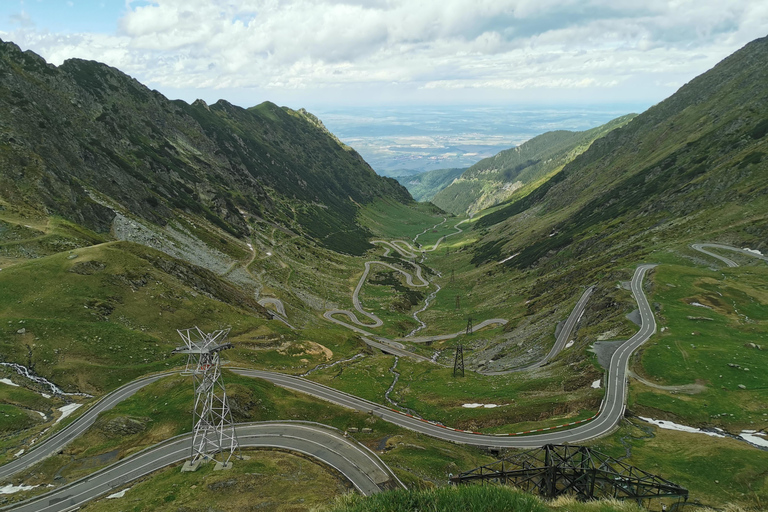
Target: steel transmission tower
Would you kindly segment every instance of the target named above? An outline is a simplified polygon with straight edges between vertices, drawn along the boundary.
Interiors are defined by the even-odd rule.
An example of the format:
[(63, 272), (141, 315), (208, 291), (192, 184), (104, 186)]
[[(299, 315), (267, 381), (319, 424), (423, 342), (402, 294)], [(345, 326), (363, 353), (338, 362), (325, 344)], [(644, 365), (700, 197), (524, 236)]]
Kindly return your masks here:
[(460, 371), (462, 378), (464, 375), (464, 366), (463, 351), (463, 347), (460, 343), (456, 348), (455, 360), (454, 365), (453, 375), (455, 378)]
[(220, 352), (233, 347), (232, 343), (225, 342), (229, 329), (215, 331), (211, 333), (205, 333), (196, 327), (178, 331), (186, 346), (175, 348), (173, 354), (188, 354), (188, 359), (184, 373), (192, 375), (194, 379), (195, 401), (193, 412), (193, 437), (190, 460), (185, 463), (181, 471), (195, 471), (203, 461), (215, 460), (215, 455), (222, 453), (221, 460), (217, 461), (216, 469), (227, 469), (231, 467), (231, 459), (235, 451), (239, 451), (239, 446), (224, 385), (221, 377)]

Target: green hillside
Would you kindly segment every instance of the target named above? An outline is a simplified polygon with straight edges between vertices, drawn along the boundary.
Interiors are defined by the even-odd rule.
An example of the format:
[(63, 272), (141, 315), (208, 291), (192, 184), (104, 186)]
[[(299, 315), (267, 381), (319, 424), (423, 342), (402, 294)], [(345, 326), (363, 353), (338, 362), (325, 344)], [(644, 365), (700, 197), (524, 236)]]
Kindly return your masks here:
[(521, 197), (561, 170), (563, 166), (585, 151), (593, 141), (630, 121), (636, 114), (628, 114), (593, 129), (581, 132), (557, 131), (548, 132), (533, 138), (517, 147), (503, 151), (492, 157), (484, 159), (468, 169), (458, 178), (434, 195), (432, 202), (441, 208), (455, 214), (469, 213), (471, 216), (479, 211), (515, 197)]
[(437, 193), (448, 186), (457, 178), (465, 172), (467, 168), (453, 168), (449, 169), (438, 169), (421, 173), (414, 175), (400, 176), (395, 178), (401, 184), (406, 187), (412, 196), (417, 201), (431, 201)]
[(475, 226), (487, 232), (475, 250), (475, 264), (520, 252), (505, 266), (521, 269), (536, 267), (539, 271), (590, 266), (591, 271), (580, 279), (587, 280), (618, 255), (638, 257), (648, 254), (654, 245), (714, 239), (766, 248), (766, 191), (768, 184), (766, 140), (768, 117), (763, 106), (768, 99), (767, 70), (768, 38), (755, 41), (681, 88), (676, 94), (633, 119), (630, 123), (595, 141), (590, 148), (528, 196), (484, 216)]
[[(180, 328), (229, 329), (228, 364), (292, 374), (457, 429), (494, 434), (559, 429), (597, 414), (604, 396), (604, 366), (593, 350), (598, 341), (626, 340), (638, 331), (629, 314), (637, 307), (626, 283), (639, 263), (659, 263), (644, 282), (659, 330), (633, 356), (626, 412), (614, 431), (587, 443), (603, 452), (687, 487), (693, 503), (729, 510), (762, 510), (768, 498), (765, 452), (736, 437), (745, 430), (765, 430), (768, 407), (768, 265), (740, 253), (732, 269), (688, 247), (693, 242), (719, 242), (768, 252), (768, 38), (755, 41), (641, 116), (621, 118), (592, 132), (550, 132), (466, 170), (463, 183), (526, 183), (509, 198), (472, 216), (452, 216), (430, 203), (415, 203), (398, 182), (377, 177), (355, 152), (338, 141), (312, 114), (267, 103), (245, 110), (222, 101), (215, 104), (171, 102), (114, 69), (93, 62), (70, 61), (57, 68), (7, 42), (0, 49), (0, 362), (21, 364), (69, 392), (86, 392), (95, 397), (51, 396), (42, 385), (0, 366), (0, 464), (67, 424), (51, 428), (61, 406), (73, 400), (87, 407), (107, 392), (139, 376), (178, 367), (184, 359), (172, 355)], [(236, 420), (309, 420), (339, 428), (375, 452), (410, 489), (439, 490), (339, 499), (346, 485), (335, 473), (288, 454), (254, 456), (228, 472), (214, 472), (211, 465), (191, 475), (170, 467), (144, 478), (125, 499), (93, 501), (84, 510), (272, 507), (272, 501), (298, 509), (324, 504), (333, 510), (440, 509), (456, 503), (463, 510), (502, 509), (515, 499), (524, 510), (634, 510), (632, 505), (548, 503), (505, 489), (447, 489), (447, 476), (489, 463), (500, 455), (402, 429), (367, 411), (353, 411), (255, 379), (224, 372)], [(171, 436), (190, 431), (191, 378), (170, 375), (106, 412), (67, 448), (11, 480), (39, 486), (4, 498), (7, 505), (84, 475)], [(587, 286), (596, 287), (567, 347), (536, 370), (491, 374), (530, 365), (549, 353), (559, 327)], [(422, 357), (390, 356), (366, 344), (358, 331), (343, 325), (355, 305), (383, 322), (364, 321), (363, 328)], [(727, 431), (729, 438), (659, 429), (638, 416)], [(488, 186), (472, 201), (502, 201)], [(466, 327), (491, 318), (506, 320), (473, 332)], [(467, 375), (452, 372), (459, 345)], [(273, 317), (280, 299), (286, 314)]]
[(190, 213), (241, 239), (248, 235), (247, 217), (254, 216), (278, 222), (338, 251), (359, 254), (367, 249), (368, 233), (354, 222), (359, 206), (385, 196), (408, 202), (412, 198), (395, 180), (379, 177), (356, 152), (338, 142), (312, 114), (279, 107), (268, 102), (246, 110), (222, 101), (210, 106), (199, 100), (191, 105), (181, 101), (171, 101), (114, 68), (95, 62), (72, 59), (55, 68), (30, 51), (21, 52), (15, 44), (0, 42), (0, 117), (4, 120), (0, 142), (0, 201), (29, 215), (55, 214), (99, 232), (108, 232), (117, 210), (125, 212), (162, 227), (172, 219)]

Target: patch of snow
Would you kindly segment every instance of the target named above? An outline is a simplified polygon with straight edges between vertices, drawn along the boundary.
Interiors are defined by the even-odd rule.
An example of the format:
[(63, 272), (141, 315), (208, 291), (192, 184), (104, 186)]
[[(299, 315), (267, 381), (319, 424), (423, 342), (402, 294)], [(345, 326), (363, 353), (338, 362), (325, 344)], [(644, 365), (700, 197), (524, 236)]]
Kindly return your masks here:
[(707, 431), (663, 420), (656, 420), (644, 417), (640, 417), (640, 419), (646, 422), (651, 423), (663, 429), (673, 430), (691, 433), (699, 433), (708, 435), (714, 437), (727, 437), (723, 435), (715, 432)]
[(487, 409), (499, 407), (497, 404), (486, 404), (485, 403), (484, 408), (488, 408)]
[(62, 412), (62, 416), (58, 418), (54, 424), (60, 422), (65, 418), (70, 415), (77, 409), (82, 406), (82, 404), (72, 403), (59, 408), (57, 409)]
[(270, 252), (266, 252), (267, 257), (268, 256), (272, 256), (272, 253)]
[(500, 406), (496, 404), (487, 404), (473, 403), (469, 403), (467, 404), (463, 404), (462, 407), (467, 408), (495, 408)]
[(44, 420), (47, 420), (47, 417), (45, 413), (38, 411), (33, 411), (39, 414)]
[(498, 264), (502, 264), (516, 257), (516, 256), (520, 254), (519, 252), (518, 252), (498, 262)]
[(746, 251), (762, 256), (763, 254), (758, 250), (756, 250), (748, 248), (743, 248), (744, 251)]
[(130, 487), (120, 491), (106, 496), (106, 499), (111, 499), (120, 498), (124, 497), (127, 491), (130, 490)]
[(16, 486), (12, 484), (9, 484), (4, 486), (0, 487), (0, 494), (12, 494), (20, 491), (24, 491), (29, 490), (34, 488), (36, 486), (30, 486), (22, 485)]
[(693, 302), (689, 304), (696, 307), (700, 307), (708, 309), (712, 309), (712, 308), (706, 305), (702, 304), (698, 302)]
[(18, 457), (24, 453), (25, 451), (26, 450), (22, 448), (22, 449), (15, 453), (14, 456), (14, 457)]
[(44, 393), (39, 393), (45, 398), (49, 398), (47, 399), (51, 398), (51, 395)]
[(741, 437), (746, 441), (752, 444), (763, 447), (768, 447), (768, 439), (764, 438), (765, 434), (761, 432), (757, 432), (752, 430), (745, 430), (740, 433), (740, 437)]
[(599, 389), (601, 385), (601, 379), (598, 379), (591, 384), (591, 387), (595, 389)]
[(10, 379), (6, 378), (2, 378), (1, 380), (0, 378), (0, 382), (11, 386), (18, 387), (19, 387), (19, 385), (14, 383)]
[(568, 348), (574, 345), (574, 341), (572, 339), (571, 341), (567, 342), (564, 348)]

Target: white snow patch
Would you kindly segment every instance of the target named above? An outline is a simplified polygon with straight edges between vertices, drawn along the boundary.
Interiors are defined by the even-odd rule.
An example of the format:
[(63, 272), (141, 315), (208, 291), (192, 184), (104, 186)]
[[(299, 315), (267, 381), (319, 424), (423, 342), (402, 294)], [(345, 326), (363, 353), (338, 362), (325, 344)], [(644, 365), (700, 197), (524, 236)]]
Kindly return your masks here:
[(65, 418), (70, 415), (77, 409), (82, 406), (82, 404), (72, 403), (59, 408), (57, 409), (62, 412), (62, 416), (58, 418), (54, 424), (60, 422)]
[(52, 395), (44, 393), (40, 393), (43, 397), (48, 399), (52, 397), (50, 396)]
[(519, 252), (518, 252), (498, 262), (498, 264), (502, 264), (514, 258), (518, 255), (519, 255)]
[(757, 432), (753, 430), (745, 430), (740, 433), (740, 435), (743, 439), (752, 444), (764, 447), (768, 447), (768, 439), (765, 439), (765, 434), (761, 432)]
[(574, 341), (572, 339), (571, 341), (567, 342), (564, 348), (568, 348), (574, 345)]
[(489, 408), (487, 409), (499, 407), (497, 404), (486, 404), (485, 403), (484, 408)]
[(487, 404), (473, 403), (469, 403), (467, 404), (463, 404), (462, 407), (467, 408), (495, 408), (500, 406), (496, 404)]
[(111, 499), (120, 498), (124, 497), (127, 491), (130, 490), (130, 487), (120, 491), (106, 496), (106, 499)]
[(690, 305), (698, 307), (700, 307), (708, 309), (712, 309), (712, 308), (706, 305), (702, 304), (698, 302), (691, 302)]
[(591, 384), (591, 387), (595, 389), (599, 389), (601, 385), (601, 379), (598, 379)]
[(19, 387), (19, 385), (14, 383), (10, 379), (6, 378), (2, 378), (1, 380), (0, 378), (0, 382), (11, 386), (18, 387)]
[(747, 248), (743, 248), (744, 251), (746, 251), (762, 256), (763, 254), (758, 250)]
[(38, 411), (33, 411), (39, 414), (44, 420), (47, 420), (47, 417), (45, 413)]
[(25, 451), (26, 450), (22, 448), (22, 449), (15, 453), (14, 456), (14, 457), (18, 457), (24, 453)]
[(691, 433), (699, 433), (708, 435), (714, 437), (725, 437), (724, 435), (695, 428), (663, 420), (656, 420), (644, 417), (640, 417), (641, 420), (651, 423), (663, 429), (673, 430)]
[(4, 486), (0, 487), (0, 494), (12, 494), (20, 491), (24, 491), (29, 490), (34, 488), (36, 486), (30, 486), (22, 485), (16, 486), (12, 484), (9, 484)]

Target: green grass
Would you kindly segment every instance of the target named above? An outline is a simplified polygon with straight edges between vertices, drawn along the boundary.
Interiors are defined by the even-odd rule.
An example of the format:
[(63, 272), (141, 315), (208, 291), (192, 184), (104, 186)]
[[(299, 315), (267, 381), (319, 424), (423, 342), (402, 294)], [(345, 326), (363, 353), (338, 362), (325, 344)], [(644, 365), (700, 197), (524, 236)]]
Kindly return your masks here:
[(417, 234), (441, 221), (443, 217), (433, 206), (427, 203), (415, 203), (407, 205), (396, 201), (385, 199), (378, 199), (360, 210), (357, 221), (376, 236), (388, 238), (405, 238), (409, 240), (416, 236)]
[[(240, 309), (213, 299), (190, 288), (189, 284), (158, 270), (155, 266), (131, 251), (129, 246), (118, 243), (89, 247), (20, 263), (0, 271), (0, 284), (5, 292), (0, 297), (0, 348), (6, 355), (6, 360), (26, 365), (34, 364), (36, 371), (68, 391), (77, 390), (94, 394), (111, 389), (138, 376), (165, 368), (181, 359), (170, 359), (170, 351), (180, 343), (176, 329), (198, 325), (205, 329), (231, 326), (234, 338), (267, 324), (267, 320), (246, 314)], [(86, 269), (78, 273), (72, 270)], [(99, 265), (89, 269), (88, 265)]]
[(21, 429), (25, 429), (38, 424), (42, 422), (42, 418), (30, 411), (26, 411), (16, 406), (5, 404), (0, 404), (0, 432), (4, 433), (11, 432)]
[(134, 512), (177, 510), (209, 510), (236, 511), (260, 509), (278, 511), (306, 510), (320, 506), (349, 491), (349, 484), (312, 459), (280, 451), (252, 450), (242, 450), (249, 459), (234, 462), (232, 469), (225, 472), (213, 472), (213, 464), (205, 464), (195, 473), (181, 473), (178, 465), (164, 469), (136, 483), (114, 489), (113, 492), (129, 488), (124, 497), (117, 499), (101, 499), (90, 502), (80, 510), (87, 511), (112, 512)]
[(624, 457), (629, 447), (631, 456), (623, 461), (669, 480), (688, 489), (690, 493), (689, 501), (719, 508), (730, 502), (754, 511), (763, 510), (768, 500), (768, 475), (765, 471), (766, 452), (750, 446), (743, 442), (725, 438), (715, 438), (701, 434), (692, 434), (656, 428), (637, 419), (622, 421), (620, 429), (609, 437), (592, 442), (593, 448), (614, 457)]
[(337, 499), (333, 504), (323, 510), (327, 512), (463, 512), (470, 510), (481, 510), (485, 512), (549, 512), (553, 511), (574, 512), (639, 512), (644, 509), (634, 504), (607, 501), (587, 503), (579, 503), (572, 500), (562, 499), (551, 503), (547, 503), (532, 495), (513, 488), (499, 485), (468, 485), (455, 487), (444, 487), (414, 491), (395, 490), (366, 497), (350, 494)]
[[(441, 422), (448, 426), (469, 430), (481, 430), (488, 433), (509, 433), (550, 426), (590, 417), (596, 412), (603, 391), (591, 389), (585, 381), (582, 386), (562, 370), (551, 369), (533, 377), (525, 373), (491, 377), (468, 371), (464, 377), (453, 378), (452, 369), (400, 357), (397, 369), (401, 376), (391, 396), (400, 406), (411, 409), (427, 419)], [(310, 379), (387, 406), (384, 395), (395, 377), (389, 372), (394, 360), (391, 355), (360, 360), (313, 373)], [(463, 408), (463, 403), (496, 403), (498, 408)], [(574, 387), (572, 391), (563, 391)]]
[[(762, 414), (768, 410), (768, 373), (762, 370), (768, 362), (768, 266), (723, 269), (714, 272), (704, 268), (664, 265), (657, 268), (653, 279), (654, 287), (651, 300), (659, 305), (657, 320), (660, 332), (643, 349), (640, 372), (656, 383), (663, 385), (674, 385), (698, 383), (706, 385), (706, 391), (696, 395), (674, 394), (637, 384), (629, 407), (650, 408), (652, 412), (661, 411), (696, 425), (716, 425), (728, 428), (754, 428), (768, 421)], [(765, 346), (763, 350), (751, 348), (750, 343)], [(695, 302), (708, 307), (695, 306)]]

